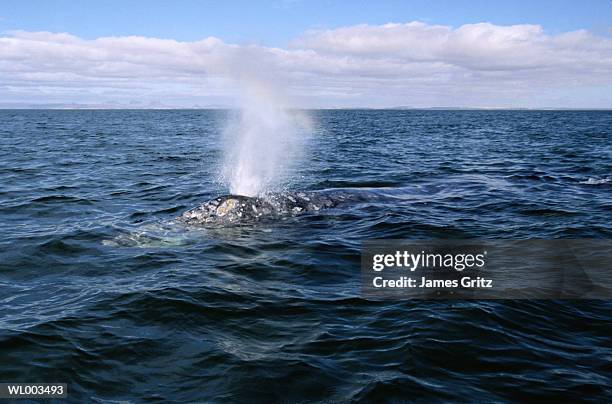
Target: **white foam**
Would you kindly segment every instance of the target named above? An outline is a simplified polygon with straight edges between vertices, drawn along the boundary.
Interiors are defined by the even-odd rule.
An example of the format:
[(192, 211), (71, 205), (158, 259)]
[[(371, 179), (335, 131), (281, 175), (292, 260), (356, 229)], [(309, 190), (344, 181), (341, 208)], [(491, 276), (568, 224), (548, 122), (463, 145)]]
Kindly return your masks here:
[(605, 178), (599, 179), (593, 178), (589, 178), (589, 179), (585, 181), (581, 181), (580, 184), (593, 185), (599, 185), (608, 183), (612, 180), (609, 178)]

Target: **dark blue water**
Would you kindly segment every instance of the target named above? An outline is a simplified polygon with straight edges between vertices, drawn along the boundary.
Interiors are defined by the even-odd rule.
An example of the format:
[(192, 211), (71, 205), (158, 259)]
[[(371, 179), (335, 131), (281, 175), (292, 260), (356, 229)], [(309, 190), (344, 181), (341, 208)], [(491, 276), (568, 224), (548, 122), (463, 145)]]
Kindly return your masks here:
[(612, 238), (612, 112), (463, 111), (313, 111), (316, 130), (307, 161), (299, 166), (290, 189), (345, 188), (352, 192), (381, 193), (388, 197), (276, 221), (229, 228), (195, 229), (172, 225), (172, 218), (206, 200), (228, 191), (217, 180), (222, 154), (220, 132), (226, 118), (224, 111), (0, 111), (0, 382), (67, 382), (70, 402), (151, 401), (228, 401), (265, 402), (450, 400), (473, 401), (534, 399), (612, 401), (612, 304), (608, 301), (376, 301), (360, 297), (360, 242), (372, 238)]

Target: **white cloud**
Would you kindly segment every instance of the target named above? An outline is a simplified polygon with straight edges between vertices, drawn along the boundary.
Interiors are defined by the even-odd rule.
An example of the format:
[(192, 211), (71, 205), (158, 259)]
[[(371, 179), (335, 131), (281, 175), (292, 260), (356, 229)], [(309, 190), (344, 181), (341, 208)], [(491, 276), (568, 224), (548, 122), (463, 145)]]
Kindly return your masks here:
[(89, 40), (63, 33), (16, 31), (0, 37), (0, 101), (52, 102), (93, 102), (103, 91), (105, 99), (155, 101), (173, 101), (187, 105), (222, 99), (233, 94), (227, 81), (263, 81), (281, 86), (303, 106), (360, 106), (427, 105), (522, 106), (612, 106), (612, 40), (582, 30), (549, 36), (537, 25), (496, 26), (488, 23), (470, 24), (455, 28), (418, 22), (405, 24), (360, 25), (324, 31), (312, 31), (295, 40), (285, 49), (251, 45), (232, 45), (212, 37), (193, 42), (132, 36), (126, 37), (107, 37)]

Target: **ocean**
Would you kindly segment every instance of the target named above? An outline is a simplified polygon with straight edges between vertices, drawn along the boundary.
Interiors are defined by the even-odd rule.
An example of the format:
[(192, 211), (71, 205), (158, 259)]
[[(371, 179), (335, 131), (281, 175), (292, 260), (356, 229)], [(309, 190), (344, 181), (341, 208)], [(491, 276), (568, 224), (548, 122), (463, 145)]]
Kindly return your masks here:
[(371, 239), (612, 239), (612, 111), (520, 111), (308, 110), (314, 124), (304, 156), (283, 188), (287, 190), (337, 190), (379, 196), (330, 209), (244, 225), (211, 228), (181, 225), (172, 220), (183, 212), (229, 191), (219, 177), (224, 153), (223, 129), (229, 112), (221, 110), (1, 110), (0, 119), (0, 382), (60, 382), (68, 384), (68, 401), (75, 402), (291, 402), (512, 401), (517, 400), (612, 401), (612, 302), (605, 300), (383, 300), (362, 296), (360, 281), (361, 242)]

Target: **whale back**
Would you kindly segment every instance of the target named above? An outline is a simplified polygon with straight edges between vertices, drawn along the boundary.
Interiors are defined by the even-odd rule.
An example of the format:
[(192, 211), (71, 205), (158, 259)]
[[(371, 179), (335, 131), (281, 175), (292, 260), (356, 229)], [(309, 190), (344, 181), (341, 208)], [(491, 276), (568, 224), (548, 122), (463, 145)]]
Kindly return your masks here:
[(197, 207), (183, 213), (178, 220), (188, 224), (204, 225), (209, 224), (226, 224), (245, 223), (283, 216), (291, 216), (333, 207), (345, 199), (343, 197), (335, 198), (331, 195), (313, 192), (299, 192), (295, 193), (286, 193), (270, 194), (264, 197), (251, 197), (239, 195), (224, 195), (208, 201)]

